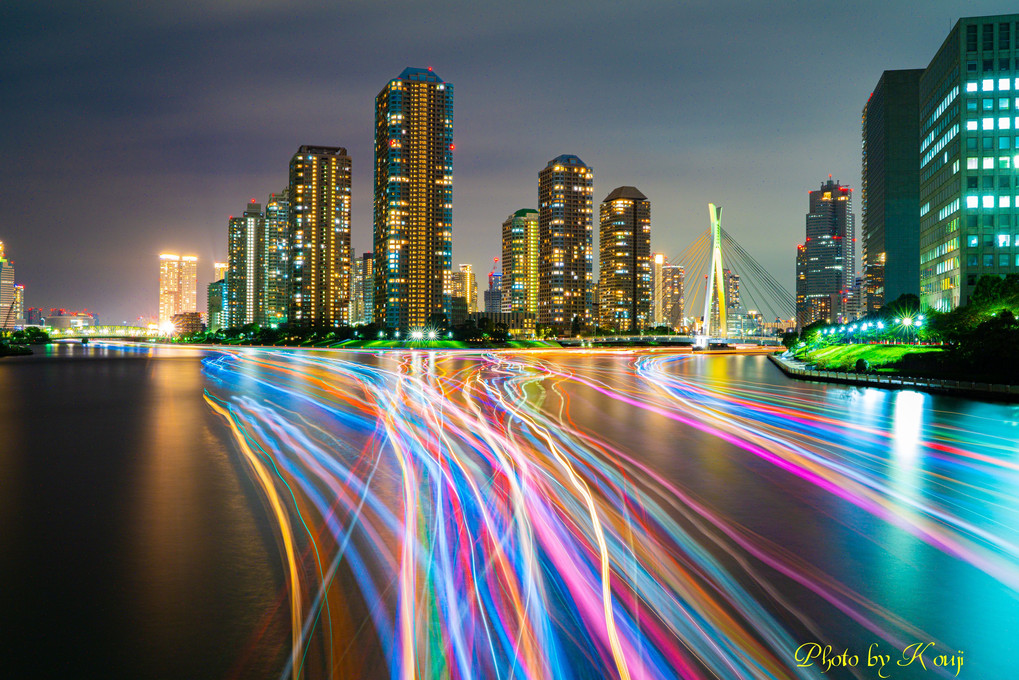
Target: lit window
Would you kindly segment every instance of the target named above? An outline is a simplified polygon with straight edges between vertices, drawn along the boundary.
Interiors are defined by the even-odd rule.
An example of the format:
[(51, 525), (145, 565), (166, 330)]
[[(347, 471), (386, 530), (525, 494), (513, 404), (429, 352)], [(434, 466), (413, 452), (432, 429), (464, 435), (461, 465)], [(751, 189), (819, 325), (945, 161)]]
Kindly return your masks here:
[(978, 196), (968, 196), (966, 199), (966, 208), (978, 208)]
[(968, 236), (967, 243), (969, 247), (978, 247), (979, 243), (979, 238), (977, 234), (972, 234)]
[(966, 129), (969, 130), (977, 130), (978, 126), (978, 124), (976, 120), (971, 120), (966, 122)]
[(982, 82), (981, 89), (985, 92), (994, 90), (994, 79), (984, 79)]
[(969, 170), (978, 169), (979, 159), (974, 157), (967, 158), (967, 169)]
[(982, 196), (981, 203), (984, 208), (994, 208), (994, 196), (984, 195), (986, 196)]
[(1009, 129), (1011, 121), (1010, 118), (1004, 117), (998, 119), (998, 125), (999, 129)]
[(982, 130), (994, 130), (994, 119), (989, 117), (982, 119)]
[(1010, 247), (1010, 234), (999, 234), (997, 237), (997, 243), (998, 247)]
[(990, 157), (983, 158), (982, 169), (994, 169), (994, 158)]
[[(975, 82), (971, 82), (966, 84), (966, 92), (976, 92), (978, 88), (977, 87), (977, 83)], [(1017, 79), (1017, 82), (1019, 82), (1019, 79)]]
[(1002, 91), (1006, 91), (1010, 89), (1010, 78), (1003, 78), (999, 80), (998, 85), (998, 89)]
[[(1011, 200), (1009, 196), (999, 196), (999, 208), (1006, 208), (1010, 207)], [(1001, 237), (999, 235), (999, 246)], [(1007, 241), (1008, 236), (1005, 236)], [(1004, 245), (1008, 245), (1007, 243)]]

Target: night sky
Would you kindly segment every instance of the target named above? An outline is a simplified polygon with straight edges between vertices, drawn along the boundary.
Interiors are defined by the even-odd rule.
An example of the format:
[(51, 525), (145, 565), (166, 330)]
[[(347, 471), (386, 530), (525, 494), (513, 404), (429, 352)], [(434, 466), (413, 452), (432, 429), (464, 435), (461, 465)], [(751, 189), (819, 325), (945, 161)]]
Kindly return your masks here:
[(795, 244), (803, 239), (807, 194), (831, 174), (854, 188), (854, 208), (859, 220), (860, 112), (883, 69), (925, 68), (958, 17), (1015, 12), (1015, 1), (793, 3), (700, 1), (662, 2), (461, 3), (233, 1), (211, 5), (133, 2), (5, 2), (0, 34), (0, 236), (26, 290), (26, 307), (89, 308), (105, 322), (134, 321), (157, 313), (158, 253), (165, 251), (199, 255), (199, 307), (203, 312), (214, 260), (226, 260), (227, 218), (285, 186), (289, 159), (301, 144), (345, 146), (353, 161), (353, 244), (357, 254), (371, 248), (374, 96), (407, 66), (430, 67), (454, 87), (454, 265), (468, 261), (483, 278), (500, 252), (500, 224), (512, 210), (537, 206), (537, 172), (562, 152), (575, 154), (594, 167), (596, 203), (621, 184), (636, 185), (652, 202), (652, 248), (674, 257), (708, 226), (707, 202), (723, 205), (723, 226), (792, 290)]

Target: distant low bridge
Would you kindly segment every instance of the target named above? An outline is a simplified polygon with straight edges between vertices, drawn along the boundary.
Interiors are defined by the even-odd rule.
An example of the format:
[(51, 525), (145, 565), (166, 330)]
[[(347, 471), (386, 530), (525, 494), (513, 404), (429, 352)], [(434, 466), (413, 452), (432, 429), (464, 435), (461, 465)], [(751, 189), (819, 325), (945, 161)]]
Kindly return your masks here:
[(142, 327), (117, 325), (108, 325), (104, 326), (84, 326), (65, 328), (42, 327), (53, 340), (62, 339), (141, 339), (156, 338), (160, 336), (160, 330)]

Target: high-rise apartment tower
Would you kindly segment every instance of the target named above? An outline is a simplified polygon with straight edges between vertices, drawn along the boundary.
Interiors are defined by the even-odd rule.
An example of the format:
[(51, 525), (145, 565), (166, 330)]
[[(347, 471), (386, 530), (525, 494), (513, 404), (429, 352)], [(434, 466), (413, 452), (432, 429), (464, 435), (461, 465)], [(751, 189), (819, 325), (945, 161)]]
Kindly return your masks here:
[(376, 323), (396, 328), (424, 327), (433, 314), (449, 314), (452, 277), (452, 213), (453, 87), (429, 69), (406, 68), (398, 77), (388, 82), (376, 98), (374, 222), (374, 316)]
[(538, 302), (539, 232), (539, 212), (532, 209), (521, 209), (508, 216), (502, 225), (502, 306), (510, 312), (537, 314)]
[(600, 227), (599, 250), (600, 274), (599, 286), (600, 300), (600, 325), (617, 331), (635, 333), (649, 325), (652, 292), (650, 201), (633, 186), (623, 186), (612, 190), (600, 205)]
[(539, 276), (538, 323), (566, 329), (570, 327), (576, 318), (582, 324), (590, 324), (593, 286), (593, 170), (575, 155), (561, 155), (551, 160), (539, 174)]
[(290, 162), (289, 201), (289, 244), (288, 319), (290, 323), (306, 326), (336, 327), (349, 324), (350, 269), (351, 161), (343, 147), (301, 146)]

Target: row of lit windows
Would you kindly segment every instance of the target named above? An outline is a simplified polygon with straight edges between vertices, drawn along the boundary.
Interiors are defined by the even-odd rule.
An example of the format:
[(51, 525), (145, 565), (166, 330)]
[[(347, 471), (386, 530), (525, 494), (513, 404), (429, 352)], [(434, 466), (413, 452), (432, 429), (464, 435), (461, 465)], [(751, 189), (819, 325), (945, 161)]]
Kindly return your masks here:
[(1011, 234), (1003, 233), (1005, 234), (984, 234), (982, 238), (977, 234), (971, 234), (967, 236), (967, 247), (982, 247), (988, 248), (995, 247), (1003, 248), (1010, 247), (1013, 243), (1019, 247), (1019, 234), (1015, 234), (1014, 239)]
[(1019, 207), (1019, 196), (1014, 198), (1010, 196), (1004, 196), (984, 195), (980, 196), (974, 195), (970, 195), (966, 197), (966, 208), (975, 208), (979, 207), (986, 208), (1011, 208), (1014, 202), (1015, 207)]
[[(979, 83), (976, 81), (971, 81), (966, 84), (966, 93), (978, 92), (978, 84), (981, 92), (989, 92), (996, 91), (994, 78), (982, 79)], [(1010, 91), (1013, 87), (1013, 80), (1010, 78), (1001, 78), (997, 80), (997, 91)], [(1019, 78), (1014, 78), (1014, 89), (1019, 90)]]
[[(966, 120), (966, 130), (971, 131), (982, 130), (986, 131), (998, 129), (999, 130), (1008, 130), (1013, 128), (1013, 118), (1009, 117), (999, 117), (996, 119), (993, 117), (984, 117), (978, 120), (974, 119)], [(1019, 116), (1014, 119), (1014, 125), (1015, 129), (1019, 129)]]

